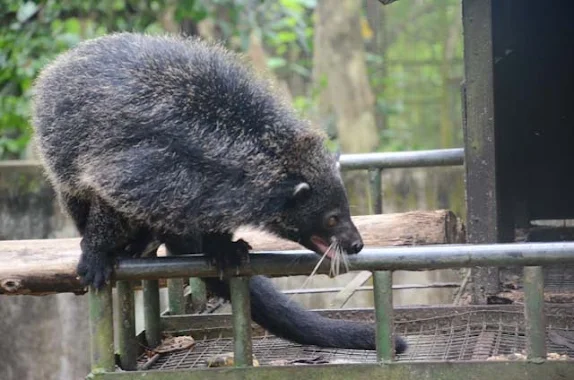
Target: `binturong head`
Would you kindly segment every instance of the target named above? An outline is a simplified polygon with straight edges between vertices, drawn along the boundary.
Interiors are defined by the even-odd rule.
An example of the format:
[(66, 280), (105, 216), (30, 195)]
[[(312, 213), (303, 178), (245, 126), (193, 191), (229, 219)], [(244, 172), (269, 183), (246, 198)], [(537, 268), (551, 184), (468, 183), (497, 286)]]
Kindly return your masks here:
[(351, 218), (348, 200), (345, 188), (339, 172), (336, 157), (325, 149), (319, 137), (315, 136), (308, 136), (303, 142), (299, 141), (297, 164), (297, 171), (290, 173), (289, 178), (283, 183), (284, 195), (287, 199), (274, 225), (270, 226), (273, 231), (282, 237), (296, 242), (320, 255), (334, 259), (342, 253), (351, 254), (358, 254), (363, 248), (363, 240)]
[(300, 182), (294, 188), (290, 204), (291, 208), (286, 211), (290, 221), (296, 226), (299, 244), (321, 255), (325, 255), (332, 259), (339, 249), (348, 254), (357, 254), (363, 249), (363, 242), (360, 234), (351, 218), (346, 194), (342, 185), (336, 181), (327, 188), (306, 182)]

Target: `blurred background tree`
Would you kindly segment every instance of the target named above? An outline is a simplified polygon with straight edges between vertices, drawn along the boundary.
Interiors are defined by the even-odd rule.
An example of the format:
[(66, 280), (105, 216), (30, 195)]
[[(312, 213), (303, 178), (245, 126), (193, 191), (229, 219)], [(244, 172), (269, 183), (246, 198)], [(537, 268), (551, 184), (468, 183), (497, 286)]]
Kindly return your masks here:
[(455, 147), (462, 145), (459, 85), (462, 79), (462, 28), (460, 24), (460, 0), (403, 0), (384, 6), (376, 0), (283, 0), (273, 1), (251, 0), (89, 0), (40, 1), (2, 0), (0, 8), (0, 160), (25, 158), (30, 137), (29, 104), (31, 85), (39, 70), (58, 53), (72, 47), (80, 41), (111, 32), (125, 30), (150, 33), (181, 32), (221, 41), (230, 48), (247, 54), (258, 68), (271, 74), (297, 109), (329, 133), (333, 147), (342, 147), (343, 153), (353, 151), (385, 151)]

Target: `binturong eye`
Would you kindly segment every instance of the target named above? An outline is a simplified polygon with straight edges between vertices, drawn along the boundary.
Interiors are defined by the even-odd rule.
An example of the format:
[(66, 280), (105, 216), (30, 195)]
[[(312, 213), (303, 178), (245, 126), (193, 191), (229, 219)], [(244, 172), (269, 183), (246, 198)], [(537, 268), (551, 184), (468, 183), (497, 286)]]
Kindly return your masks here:
[(339, 222), (338, 217), (333, 215), (334, 216), (330, 216), (327, 220), (327, 227), (331, 228), (335, 227), (338, 223)]

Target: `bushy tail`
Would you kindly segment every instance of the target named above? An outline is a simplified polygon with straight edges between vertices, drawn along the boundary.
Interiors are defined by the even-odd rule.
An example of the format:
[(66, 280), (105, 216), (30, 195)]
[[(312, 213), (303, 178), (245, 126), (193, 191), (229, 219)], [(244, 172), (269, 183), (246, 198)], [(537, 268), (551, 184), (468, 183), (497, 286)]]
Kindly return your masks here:
[[(332, 319), (324, 317), (314, 312), (305, 309), (276, 289), (271, 280), (263, 276), (253, 276), (250, 282), (251, 310), (253, 320), (266, 330), (277, 336), (299, 344), (308, 345), (313, 345), (326, 348), (363, 349), (372, 350), (376, 349), (376, 339), (375, 326), (369, 323)], [(229, 298), (229, 290), (228, 285), (215, 279), (208, 279), (208, 285), (222, 297)], [(403, 353), (407, 347), (406, 341), (399, 337), (395, 337), (395, 349), (397, 354)]]

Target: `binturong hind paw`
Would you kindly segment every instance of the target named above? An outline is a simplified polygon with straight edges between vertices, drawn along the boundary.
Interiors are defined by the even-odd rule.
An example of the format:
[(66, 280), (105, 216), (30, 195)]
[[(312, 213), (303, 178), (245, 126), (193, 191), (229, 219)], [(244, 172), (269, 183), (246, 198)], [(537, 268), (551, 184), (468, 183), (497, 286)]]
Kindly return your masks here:
[(97, 289), (101, 289), (110, 279), (114, 268), (114, 260), (107, 255), (103, 254), (95, 254), (88, 251), (83, 251), (77, 267), (77, 273), (83, 286), (92, 286)]

